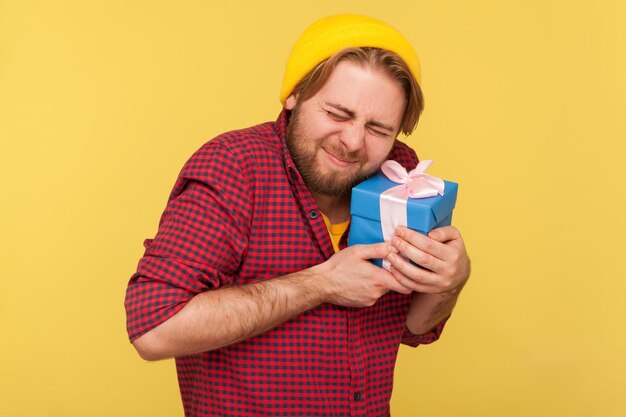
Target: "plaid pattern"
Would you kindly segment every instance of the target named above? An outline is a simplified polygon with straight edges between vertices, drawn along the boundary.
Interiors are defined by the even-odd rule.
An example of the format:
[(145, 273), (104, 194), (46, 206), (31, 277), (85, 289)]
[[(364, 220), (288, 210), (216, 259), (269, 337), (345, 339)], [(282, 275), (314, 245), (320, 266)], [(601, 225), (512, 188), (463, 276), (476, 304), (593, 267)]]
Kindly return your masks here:
[[(145, 240), (146, 251), (129, 283), (126, 296), (127, 326), (130, 339), (135, 339), (174, 315), (196, 294), (225, 285), (259, 281), (301, 270), (326, 261), (334, 252), (324, 221), (290, 157), (285, 142), (288, 112), (282, 111), (277, 121), (223, 134), (205, 144), (186, 163), (174, 187), (154, 238)], [(177, 358), (176, 362), (180, 388), (186, 416), (388, 416), (397, 349), (401, 342), (414, 346), (435, 341), (442, 331), (443, 322), (429, 334), (418, 336), (409, 333), (405, 323), (412, 296), (389, 292), (372, 307), (359, 309), (323, 304), (260, 336), (214, 351)], [(390, 156), (409, 169), (416, 165), (417, 157), (409, 147), (397, 141)]]

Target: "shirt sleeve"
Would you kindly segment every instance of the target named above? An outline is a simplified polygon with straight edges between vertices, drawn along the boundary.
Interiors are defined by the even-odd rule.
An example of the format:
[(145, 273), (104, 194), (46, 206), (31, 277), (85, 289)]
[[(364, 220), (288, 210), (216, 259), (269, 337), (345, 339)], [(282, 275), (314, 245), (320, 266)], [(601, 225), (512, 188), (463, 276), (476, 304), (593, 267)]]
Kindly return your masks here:
[(414, 169), (417, 165), (419, 161), (418, 157), (414, 150), (404, 143), (399, 140), (395, 140), (393, 148), (387, 158), (388, 159), (394, 160), (401, 164), (405, 169), (410, 170)]
[(401, 343), (412, 347), (416, 347), (422, 344), (429, 344), (434, 342), (438, 340), (443, 330), (446, 323), (450, 316), (448, 316), (428, 332), (420, 335), (416, 335), (410, 331), (408, 327), (405, 324), (405, 330), (401, 340)]
[(134, 340), (171, 317), (184, 307), (195, 295), (210, 289), (231, 284), (234, 280), (247, 246), (249, 231), (250, 196), (246, 189), (246, 182), (235, 157), (222, 145), (209, 142), (191, 157), (180, 173), (159, 224), (159, 228), (155, 237), (144, 242), (145, 252), (128, 284), (125, 302), (127, 317), (127, 329), (130, 340)]

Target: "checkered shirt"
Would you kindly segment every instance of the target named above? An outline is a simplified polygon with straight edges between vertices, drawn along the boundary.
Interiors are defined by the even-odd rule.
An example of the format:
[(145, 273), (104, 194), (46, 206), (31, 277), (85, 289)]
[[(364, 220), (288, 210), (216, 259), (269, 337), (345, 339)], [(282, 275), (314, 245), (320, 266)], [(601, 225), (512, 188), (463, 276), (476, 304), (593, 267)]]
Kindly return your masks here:
[[(277, 121), (223, 134), (205, 144), (185, 164), (172, 191), (155, 237), (144, 242), (145, 253), (129, 283), (126, 294), (127, 328), (131, 342), (176, 314), (197, 294), (226, 285), (256, 282), (302, 270), (324, 262), (335, 253), (317, 204), (307, 189), (289, 154), (285, 140), (289, 113), (283, 110)], [(443, 322), (429, 333), (419, 336), (410, 333), (405, 324), (412, 296), (389, 292), (369, 308), (352, 308), (323, 304), (259, 336), (214, 351), (175, 358), (185, 416), (388, 416), (395, 361), (400, 342), (413, 346), (434, 342), (443, 330)], [(417, 158), (413, 150), (397, 140), (389, 156), (408, 168), (416, 167)], [(345, 234), (340, 244), (345, 247)]]

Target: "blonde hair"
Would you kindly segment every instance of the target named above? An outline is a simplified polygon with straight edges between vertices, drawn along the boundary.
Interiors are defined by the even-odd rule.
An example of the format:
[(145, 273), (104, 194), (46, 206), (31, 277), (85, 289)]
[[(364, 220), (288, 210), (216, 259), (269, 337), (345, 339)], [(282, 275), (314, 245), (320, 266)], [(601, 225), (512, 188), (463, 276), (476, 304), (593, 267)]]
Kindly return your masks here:
[(299, 81), (294, 88), (292, 94), (297, 95), (299, 102), (303, 102), (317, 93), (327, 81), (339, 62), (346, 61), (352, 62), (362, 66), (382, 71), (398, 82), (405, 93), (406, 105), (400, 126), (400, 131), (406, 135), (410, 135), (418, 123), (420, 115), (424, 107), (424, 101), (421, 89), (405, 61), (396, 53), (379, 48), (363, 47), (350, 47), (338, 51), (326, 60), (321, 62)]

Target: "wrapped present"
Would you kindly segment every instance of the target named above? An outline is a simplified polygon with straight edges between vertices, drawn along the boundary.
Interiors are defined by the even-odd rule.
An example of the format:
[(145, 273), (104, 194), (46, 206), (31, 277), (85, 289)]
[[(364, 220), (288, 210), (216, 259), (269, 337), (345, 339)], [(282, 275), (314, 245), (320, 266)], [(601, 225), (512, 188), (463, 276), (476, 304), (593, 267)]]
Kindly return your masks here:
[[(388, 160), (384, 162), (379, 173), (354, 187), (351, 198), (351, 220), (348, 245), (367, 244), (389, 241), (393, 236), (397, 226), (406, 226), (423, 234), (427, 234), (433, 228), (450, 225), (458, 191), (458, 184), (444, 180), (425, 174), (426, 169), (431, 165), (433, 161), (421, 161), (416, 168), (408, 173), (397, 161)], [(379, 266), (385, 266), (380, 258), (372, 261)]]

